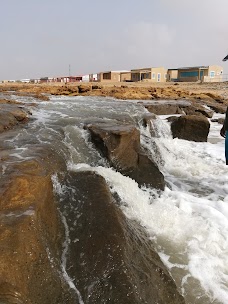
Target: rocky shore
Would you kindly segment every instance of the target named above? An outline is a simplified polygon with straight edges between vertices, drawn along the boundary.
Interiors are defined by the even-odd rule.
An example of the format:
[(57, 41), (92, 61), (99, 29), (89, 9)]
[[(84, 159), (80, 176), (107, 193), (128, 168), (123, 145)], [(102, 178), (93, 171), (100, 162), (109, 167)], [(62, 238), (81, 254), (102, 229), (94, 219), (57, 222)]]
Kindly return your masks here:
[[(15, 163), (10, 159), (4, 141), (4, 135), (8, 132), (17, 132), (17, 128), (23, 128), (31, 117), (30, 106), (35, 104), (18, 102), (12, 99), (10, 92), (18, 96), (28, 96), (41, 102), (48, 101), (51, 95), (78, 96), (93, 96), (112, 97), (121, 100), (126, 99), (137, 100), (151, 113), (143, 118), (143, 125), (149, 127), (151, 134), (154, 134), (152, 121), (159, 115), (169, 115), (178, 114), (182, 116), (170, 118), (173, 137), (196, 141), (207, 141), (210, 125), (208, 118), (212, 118), (214, 112), (225, 113), (228, 102), (226, 91), (227, 83), (210, 85), (192, 84), (136, 85), (132, 84), (108, 85), (93, 84), (63, 85), (0, 85), (0, 92), (6, 97), (0, 100), (0, 131), (2, 138), (0, 149), (1, 169), (4, 173), (1, 180), (0, 219), (1, 230), (0, 239), (1, 248), (0, 279), (0, 302), (9, 303), (77, 303), (77, 298), (67, 283), (59, 275), (61, 268), (61, 253), (64, 234), (64, 226), (60, 219), (57, 202), (53, 192), (51, 177), (57, 171), (66, 171), (66, 163), (51, 149), (44, 150), (36, 146), (29, 152), (32, 160)], [(82, 240), (83, 245), (77, 242), (72, 245), (69, 255), (81, 263), (70, 266), (71, 277), (77, 276), (76, 282), (82, 291), (82, 296), (87, 299), (85, 303), (100, 303), (100, 295), (105, 299), (115, 298), (117, 302), (109, 303), (185, 303), (177, 290), (175, 284), (156, 253), (150, 249), (151, 242), (147, 240), (146, 235), (141, 234), (142, 239), (133, 238), (129, 229), (133, 225), (136, 230), (142, 229), (126, 219), (123, 214), (117, 207), (104, 179), (93, 172), (72, 173), (64, 177), (75, 186), (76, 199), (81, 203), (78, 208), (81, 215), (76, 231), (72, 232), (73, 238)], [(121, 122), (117, 125), (97, 122), (89, 122), (83, 127), (90, 132), (92, 142), (96, 148), (116, 170), (133, 179), (140, 185), (146, 184), (162, 191), (165, 186), (164, 177), (154, 162), (149, 159), (140, 145), (140, 134), (135, 126)], [(142, 257), (134, 248), (140, 242)], [(95, 281), (97, 285), (96, 292), (90, 292)], [(85, 256), (80, 255), (80, 245), (84, 248)], [(85, 230), (84, 225), (88, 217), (90, 221)], [(10, 163), (5, 171), (4, 162)], [(92, 243), (88, 241), (88, 235), (92, 236)], [(126, 298), (126, 287), (130, 292)], [(105, 275), (105, 280), (97, 280)], [(107, 271), (105, 265), (111, 266)], [(118, 269), (118, 273), (111, 270)], [(88, 186), (91, 190), (88, 194)]]
[(76, 96), (82, 95), (83, 96), (98, 96), (111, 97), (124, 100), (128, 99), (137, 100), (158, 100), (162, 99), (173, 100), (182, 100), (184, 99), (192, 101), (211, 102), (216, 101), (222, 106), (224, 101), (228, 104), (228, 92), (227, 94), (228, 83), (224, 82), (225, 83), (148, 83), (90, 83), (86, 84), (76, 83), (68, 83), (64, 84), (60, 83), (38, 84), (0, 84), (0, 92), (13, 92), (19, 95), (25, 95), (32, 96), (41, 100), (48, 100), (47, 94), (53, 95)]
[[(222, 83), (167, 83), (161, 84), (137, 83), (111, 84), (113, 83), (102, 84), (96, 83), (82, 84), (81, 83), (71, 84), (0, 84), (0, 91), (6, 97), (12, 93), (17, 96), (25, 96), (40, 102), (49, 100), (52, 95), (57, 96), (93, 96), (110, 97), (122, 100), (137, 100), (150, 112), (157, 115), (168, 115), (179, 114), (188, 115), (185, 119), (188, 123), (190, 114), (194, 125), (194, 116), (212, 118), (214, 112), (224, 114), (228, 105), (228, 83)], [(29, 110), (29, 106), (34, 106), (33, 102), (24, 104), (8, 98), (0, 99), (0, 133), (6, 130), (19, 126), (27, 122), (31, 114)], [(173, 123), (174, 138), (177, 136), (174, 130), (176, 123)], [(199, 122), (200, 118), (198, 117), (195, 122)], [(183, 135), (181, 138), (189, 139)], [(178, 131), (180, 137), (182, 132)], [(190, 132), (193, 130), (190, 128)]]

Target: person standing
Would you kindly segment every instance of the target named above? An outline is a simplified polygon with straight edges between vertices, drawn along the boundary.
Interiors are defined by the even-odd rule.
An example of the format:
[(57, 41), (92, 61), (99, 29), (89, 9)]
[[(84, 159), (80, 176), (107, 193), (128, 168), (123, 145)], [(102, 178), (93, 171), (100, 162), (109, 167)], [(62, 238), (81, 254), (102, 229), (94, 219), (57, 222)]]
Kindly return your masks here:
[(227, 108), (225, 118), (222, 129), (220, 131), (220, 135), (225, 138), (225, 151), (226, 165), (228, 165), (228, 106)]

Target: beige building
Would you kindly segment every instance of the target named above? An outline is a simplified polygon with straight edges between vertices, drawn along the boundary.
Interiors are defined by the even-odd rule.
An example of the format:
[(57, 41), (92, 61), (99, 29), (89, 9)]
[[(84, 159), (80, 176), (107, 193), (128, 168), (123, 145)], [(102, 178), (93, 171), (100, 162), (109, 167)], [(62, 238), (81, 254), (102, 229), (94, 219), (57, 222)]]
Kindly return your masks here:
[(166, 69), (163, 67), (151, 67), (153, 68), (149, 68), (135, 69), (131, 70), (131, 81), (137, 82), (139, 81), (158, 82), (166, 82), (167, 80), (167, 69)]
[(125, 72), (121, 72), (120, 75), (120, 81), (122, 82), (126, 82), (131, 81), (131, 72), (129, 71)]
[(211, 66), (207, 66), (187, 67), (179, 68), (177, 69), (178, 73), (177, 77), (178, 81), (185, 82), (194, 82), (198, 81), (207, 82), (218, 82), (222, 81), (223, 77), (223, 69), (221, 66), (213, 65)]
[(178, 69), (168, 69), (167, 74), (167, 81), (177, 81), (178, 79)]
[(120, 82), (122, 72), (123, 73), (130, 72), (128, 71), (107, 71), (105, 72), (101, 72), (97, 74), (97, 81), (103, 82), (107, 81), (116, 82)]

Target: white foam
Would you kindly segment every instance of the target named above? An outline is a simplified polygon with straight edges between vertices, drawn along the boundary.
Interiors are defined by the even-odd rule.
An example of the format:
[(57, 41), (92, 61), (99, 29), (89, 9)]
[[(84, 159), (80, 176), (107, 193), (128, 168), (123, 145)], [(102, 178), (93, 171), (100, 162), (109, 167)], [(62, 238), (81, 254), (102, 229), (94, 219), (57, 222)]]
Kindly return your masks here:
[[(222, 125), (212, 122), (209, 136), (215, 144), (209, 143), (196, 143), (172, 138), (168, 122), (158, 119), (153, 123), (157, 134), (156, 138), (151, 137), (148, 129), (141, 128), (141, 143), (149, 152), (150, 157), (155, 157), (168, 185), (163, 193), (159, 194), (153, 189), (140, 189), (136, 182), (112, 169), (105, 166), (105, 161), (99, 168), (101, 158), (96, 153), (89, 141), (85, 130), (80, 130), (80, 121), (86, 120), (90, 117), (121, 120), (125, 115), (128, 121), (136, 121), (144, 110), (135, 102), (117, 101), (85, 97), (65, 98), (59, 97), (45, 103), (38, 107), (33, 109), (33, 117), (37, 120), (29, 123), (30, 137), (33, 132), (37, 140), (43, 143), (53, 143), (52, 137), (56, 136), (58, 144), (57, 148), (67, 147), (69, 153), (68, 170), (94, 170), (105, 178), (113, 193), (117, 192), (122, 202), (121, 208), (127, 217), (137, 220), (147, 231), (164, 263), (170, 271), (180, 289), (185, 296), (186, 303), (206, 304), (211, 303), (228, 303), (228, 266), (227, 262), (228, 256), (228, 176), (224, 158), (224, 140), (218, 135)], [(66, 272), (66, 259), (69, 242), (69, 230), (63, 215), (62, 219), (66, 232), (66, 239), (64, 246), (62, 269), (63, 275), (71, 288), (75, 289), (81, 302), (80, 295), (73, 282)], [(67, 189), (58, 182), (57, 175), (53, 177), (54, 190), (61, 196)], [(26, 147), (18, 147), (19, 156), (26, 154)], [(21, 141), (19, 137), (14, 139), (7, 144), (16, 144)]]
[[(62, 275), (65, 280), (71, 289), (73, 289), (76, 293), (78, 297), (79, 303), (80, 304), (84, 304), (84, 302), (82, 299), (81, 293), (75, 285), (72, 278), (68, 275), (66, 268), (67, 262), (67, 254), (69, 249), (69, 245), (71, 241), (69, 235), (69, 229), (65, 216), (60, 211), (61, 220), (65, 229), (65, 239), (63, 243), (63, 249), (61, 261), (61, 265)], [(53, 188), (54, 192), (60, 196), (66, 191), (65, 187), (60, 184), (62, 183), (59, 182), (57, 174), (53, 174), (55, 175), (52, 175)]]
[[(93, 168), (85, 164), (70, 167), (75, 170), (94, 170), (105, 178), (112, 192), (117, 193), (122, 202), (122, 209), (126, 216), (137, 221), (145, 228), (154, 242), (162, 260), (170, 270), (180, 289), (185, 296), (186, 303), (197, 303), (201, 304), (216, 303), (228, 303), (228, 266), (227, 262), (228, 254), (228, 242), (227, 238), (228, 232), (228, 179), (227, 168), (224, 163), (224, 148), (221, 144), (201, 143), (190, 142), (165, 136), (157, 139), (156, 143), (161, 153), (163, 160), (160, 166), (169, 185), (160, 196), (152, 189), (140, 189), (137, 183), (129, 178), (122, 175), (111, 168), (99, 167)], [(148, 139), (150, 135), (146, 134), (148, 138), (144, 143), (147, 148), (152, 148)]]

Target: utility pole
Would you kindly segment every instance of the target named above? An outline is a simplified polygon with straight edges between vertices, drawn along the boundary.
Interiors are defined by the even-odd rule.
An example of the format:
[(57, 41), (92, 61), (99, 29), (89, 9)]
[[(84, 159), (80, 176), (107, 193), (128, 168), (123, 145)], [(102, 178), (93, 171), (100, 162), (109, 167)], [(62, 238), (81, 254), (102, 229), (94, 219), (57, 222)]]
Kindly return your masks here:
[(71, 76), (71, 65), (69, 63), (69, 76)]

